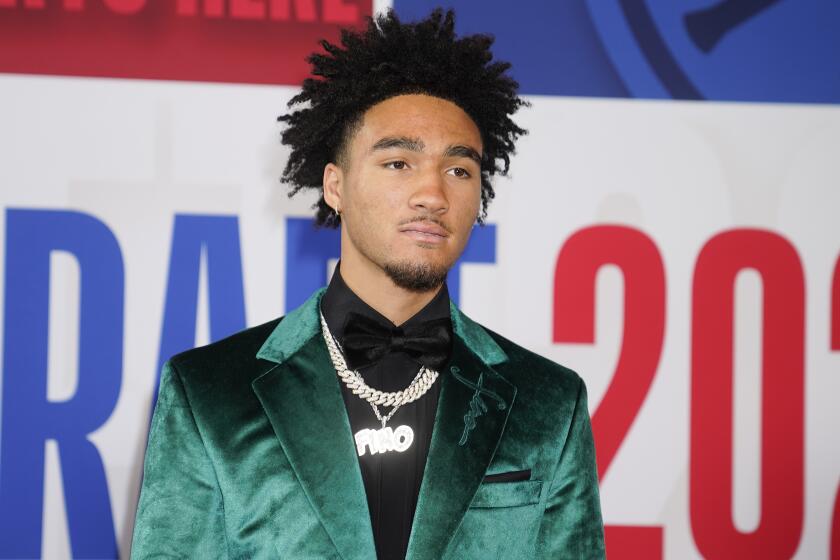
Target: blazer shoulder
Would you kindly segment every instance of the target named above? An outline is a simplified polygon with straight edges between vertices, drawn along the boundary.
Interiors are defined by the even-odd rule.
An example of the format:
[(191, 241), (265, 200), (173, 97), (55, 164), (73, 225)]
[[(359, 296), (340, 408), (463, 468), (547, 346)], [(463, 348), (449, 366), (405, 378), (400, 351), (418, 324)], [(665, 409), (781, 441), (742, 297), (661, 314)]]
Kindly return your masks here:
[(543, 356), (527, 349), (499, 334), (487, 328), (482, 326), (508, 356), (508, 362), (499, 365), (505, 370), (504, 375), (511, 376), (511, 380), (515, 382), (518, 378), (527, 377), (567, 389), (577, 391), (583, 383), (581, 376), (575, 371)]
[(207, 382), (215, 376), (222, 375), (229, 376), (233, 372), (254, 371), (260, 363), (265, 363), (256, 356), (262, 345), (284, 317), (280, 317), (267, 322), (238, 332), (210, 344), (185, 351), (171, 357), (168, 362), (171, 367), (177, 370), (179, 376), (185, 384), (191, 384), (203, 380)]

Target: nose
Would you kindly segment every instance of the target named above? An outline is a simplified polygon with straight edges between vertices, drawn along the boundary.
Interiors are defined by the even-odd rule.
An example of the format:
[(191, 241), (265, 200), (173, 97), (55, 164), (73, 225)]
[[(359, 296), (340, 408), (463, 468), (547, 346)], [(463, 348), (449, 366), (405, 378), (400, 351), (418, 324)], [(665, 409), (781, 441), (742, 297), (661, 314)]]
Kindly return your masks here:
[(421, 175), (409, 200), (409, 203), (412, 209), (430, 214), (443, 214), (448, 210), (449, 204), (445, 190), (445, 180), (437, 170), (430, 170)]

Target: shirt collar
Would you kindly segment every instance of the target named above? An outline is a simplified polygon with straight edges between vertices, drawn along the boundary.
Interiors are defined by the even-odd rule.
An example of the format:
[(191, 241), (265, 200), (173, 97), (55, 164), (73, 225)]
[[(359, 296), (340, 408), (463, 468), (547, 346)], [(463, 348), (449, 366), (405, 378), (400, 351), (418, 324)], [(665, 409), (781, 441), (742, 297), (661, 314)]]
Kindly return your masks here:
[[(329, 285), (320, 302), (320, 307), (332, 335), (340, 342), (342, 341), (346, 317), (351, 312), (362, 314), (390, 327), (395, 326), (392, 322), (365, 302), (347, 286), (340, 274), (340, 263), (336, 267)], [(402, 325), (408, 326), (420, 324), (428, 321), (445, 318), (450, 318), (450, 300), (447, 287), (445, 282), (431, 301)]]
[[(305, 345), (313, 341), (316, 337), (320, 339), (323, 346), (319, 316), (320, 301), (327, 288), (321, 288), (314, 293), (300, 306), (288, 312), (286, 316), (280, 320), (258, 351), (257, 357), (263, 359), (282, 364)], [(451, 322), (455, 336), (463, 342), (469, 350), (477, 355), (479, 359), (489, 366), (499, 364), (508, 360), (507, 355), (484, 327), (473, 321), (450, 301)]]

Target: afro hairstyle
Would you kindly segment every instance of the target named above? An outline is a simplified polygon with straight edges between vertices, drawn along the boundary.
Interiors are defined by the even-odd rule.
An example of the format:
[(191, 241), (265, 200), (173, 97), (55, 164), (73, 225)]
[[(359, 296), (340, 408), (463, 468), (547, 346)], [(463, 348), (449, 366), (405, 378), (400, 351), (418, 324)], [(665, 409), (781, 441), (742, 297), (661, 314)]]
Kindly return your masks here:
[(316, 226), (338, 227), (340, 218), (324, 200), (322, 180), (324, 167), (331, 162), (340, 164), (351, 139), (367, 110), (381, 101), (403, 94), (425, 94), (451, 101), (462, 109), (476, 124), (482, 137), (483, 149), (481, 168), (481, 211), (477, 221), (483, 224), (489, 203), (495, 194), (489, 178), (495, 174), (507, 174), (516, 139), (527, 132), (509, 118), (520, 108), (529, 104), (517, 96), (518, 83), (505, 73), (511, 64), (493, 60), (491, 36), (480, 34), (457, 38), (454, 31), (454, 12), (437, 9), (424, 20), (414, 23), (402, 23), (392, 10), (368, 20), (366, 29), (359, 31), (342, 29), (340, 45), (319, 41), (325, 52), (311, 54), (307, 60), (312, 66), (312, 77), (304, 80), (301, 92), (289, 100), (288, 107), (297, 109), (277, 119), (288, 124), (282, 134), (282, 143), (291, 147), (291, 153), (280, 180), (290, 186), (290, 197), (304, 189), (316, 189), (322, 193), (317, 203)]

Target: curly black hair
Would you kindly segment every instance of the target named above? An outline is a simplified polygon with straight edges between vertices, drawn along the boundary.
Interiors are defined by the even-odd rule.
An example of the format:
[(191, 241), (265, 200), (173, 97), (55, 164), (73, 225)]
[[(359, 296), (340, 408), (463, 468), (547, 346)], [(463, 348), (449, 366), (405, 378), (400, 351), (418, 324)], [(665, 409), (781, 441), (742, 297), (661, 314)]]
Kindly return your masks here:
[(368, 20), (367, 28), (361, 31), (341, 30), (341, 46), (323, 40), (319, 42), (325, 52), (309, 55), (313, 77), (304, 80), (301, 92), (289, 101), (288, 107), (301, 106), (295, 111), (277, 118), (288, 125), (282, 133), (282, 142), (293, 149), (280, 180), (291, 185), (290, 197), (304, 189), (320, 189), (321, 196), (317, 203), (316, 226), (337, 227), (341, 218), (324, 201), (322, 180), (324, 167), (331, 162), (341, 165), (347, 147), (365, 112), (377, 103), (402, 94), (421, 93), (449, 100), (466, 112), (476, 124), (481, 134), (483, 145), (481, 169), (481, 213), (477, 220), (483, 224), (489, 202), (496, 196), (489, 177), (495, 174), (506, 175), (516, 139), (527, 132), (515, 124), (509, 116), (528, 103), (517, 96), (518, 83), (505, 73), (511, 64), (493, 60), (491, 36), (479, 34), (457, 38), (454, 31), (454, 12), (435, 9), (427, 19), (414, 23), (402, 23), (393, 10)]

